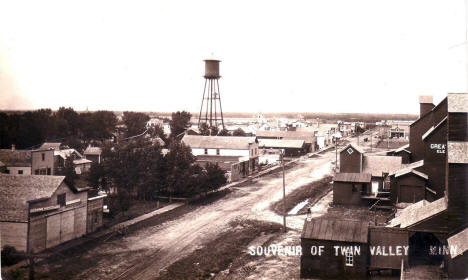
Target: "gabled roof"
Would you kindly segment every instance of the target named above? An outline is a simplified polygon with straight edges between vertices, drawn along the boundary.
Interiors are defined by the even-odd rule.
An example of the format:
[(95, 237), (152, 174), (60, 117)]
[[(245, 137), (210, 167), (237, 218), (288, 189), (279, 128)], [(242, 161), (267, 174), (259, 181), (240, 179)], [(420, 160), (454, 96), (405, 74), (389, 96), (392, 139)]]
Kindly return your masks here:
[(346, 150), (350, 147), (362, 154), (364, 154), (364, 150), (360, 147), (352, 143), (350, 143), (347, 145), (339, 151), (340, 153), (345, 150)]
[(368, 221), (351, 220), (347, 220), (329, 217), (327, 218), (317, 218), (305, 221), (302, 233), (301, 238), (321, 240), (338, 241), (350, 242), (367, 243), (368, 237)]
[(362, 173), (369, 173), (376, 177), (381, 177), (383, 173), (392, 173), (397, 170), (401, 169), (402, 163), (402, 158), (398, 156), (364, 156), (363, 161), (363, 168)]
[(0, 149), (0, 161), (4, 163), (7, 166), (23, 167), (27, 166), (31, 166), (31, 151), (29, 150), (18, 150), (4, 149)]
[(440, 127), (442, 126), (442, 124), (446, 122), (447, 118), (446, 116), (444, 119), (435, 126), (433, 126), (427, 131), (422, 135), (422, 140), (424, 140)]
[(49, 149), (60, 150), (61, 142), (46, 142), (42, 144), (38, 150), (47, 150)]
[(50, 198), (64, 180), (65, 176), (35, 175), (0, 175), (0, 221), (14, 221), (23, 222), (28, 220), (28, 201), (32, 201)]
[(89, 146), (85, 149), (84, 154), (85, 155), (101, 155), (102, 151), (103, 150), (99, 147), (93, 147)]
[(333, 176), (333, 181), (340, 182), (347, 182), (366, 183), (370, 183), (371, 179), (371, 174), (365, 173), (335, 173), (334, 178)]
[(398, 171), (395, 173), (395, 177), (398, 177), (409, 174), (413, 174), (420, 177), (426, 179), (424, 180), (428, 180), (428, 175), (427, 175), (424, 173), (411, 169), (403, 169), (403, 171), (401, 172)]
[(68, 158), (71, 154), (76, 153), (80, 158), (83, 157), (81, 154), (74, 149), (64, 149), (62, 150), (54, 150), (54, 156), (59, 156), (64, 159), (64, 160)]
[(419, 207), (415, 207), (411, 212), (407, 213), (405, 219), (402, 219), (400, 227), (403, 228), (409, 227), (425, 220), (446, 210), (447, 208), (447, 202), (445, 197), (441, 198), (428, 204)]
[(450, 255), (452, 259), (458, 256), (459, 255), (464, 254), (468, 249), (468, 228), (465, 228), (464, 230), (454, 235), (453, 235), (447, 239), (447, 242), (450, 248), (456, 248), (455, 253)]
[(424, 160), (421, 160), (416, 162), (408, 164), (402, 164), (402, 166), (403, 168), (397, 170), (389, 174), (391, 176), (398, 174), (402, 174), (405, 173), (410, 172), (410, 171), (423, 166), (424, 164)]
[(242, 150), (249, 149), (249, 144), (257, 142), (256, 137), (229, 136), (212, 136), (190, 135), (185, 135), (181, 141), (192, 148), (213, 149), (215, 148), (220, 149), (233, 149)]
[(297, 148), (299, 149), (303, 147), (306, 141), (302, 140), (282, 139), (281, 140), (277, 139), (259, 139), (259, 147), (263, 147), (284, 148)]

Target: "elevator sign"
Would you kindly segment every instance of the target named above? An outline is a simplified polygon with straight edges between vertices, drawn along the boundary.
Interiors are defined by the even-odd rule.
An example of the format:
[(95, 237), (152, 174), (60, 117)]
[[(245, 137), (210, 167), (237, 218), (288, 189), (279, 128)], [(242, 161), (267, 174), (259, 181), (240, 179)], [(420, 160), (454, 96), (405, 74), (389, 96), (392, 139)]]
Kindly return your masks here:
[(435, 153), (445, 154), (446, 152), (445, 153), (446, 148), (446, 144), (430, 144), (430, 146), (431, 150), (435, 150), (437, 152)]

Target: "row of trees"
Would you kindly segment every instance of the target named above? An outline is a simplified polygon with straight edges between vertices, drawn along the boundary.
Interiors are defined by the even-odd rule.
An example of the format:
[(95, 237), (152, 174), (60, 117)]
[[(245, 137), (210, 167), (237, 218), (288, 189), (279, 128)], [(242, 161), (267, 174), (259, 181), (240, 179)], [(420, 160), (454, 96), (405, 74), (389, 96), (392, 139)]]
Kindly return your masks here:
[(13, 143), (19, 148), (30, 148), (38, 145), (46, 141), (59, 141), (64, 142), (72, 146), (81, 146), (81, 141), (102, 140), (109, 139), (114, 131), (117, 123), (117, 119), (114, 113), (110, 111), (103, 111), (78, 113), (71, 108), (61, 107), (57, 112), (50, 109), (43, 109), (12, 114), (0, 113), (0, 144), (1, 148), (10, 148)]
[(208, 164), (204, 169), (195, 163), (195, 157), (191, 154), (191, 149), (178, 141), (172, 141), (169, 147), (169, 151), (164, 155), (160, 146), (152, 143), (146, 138), (140, 137), (130, 141), (125, 141), (113, 146), (106, 146), (103, 151), (103, 161), (101, 165), (93, 165), (88, 176), (88, 180), (91, 187), (101, 187), (105, 189), (115, 188), (120, 196), (148, 200), (160, 195), (182, 196), (187, 197), (217, 189), (226, 182), (224, 172), (216, 165)]

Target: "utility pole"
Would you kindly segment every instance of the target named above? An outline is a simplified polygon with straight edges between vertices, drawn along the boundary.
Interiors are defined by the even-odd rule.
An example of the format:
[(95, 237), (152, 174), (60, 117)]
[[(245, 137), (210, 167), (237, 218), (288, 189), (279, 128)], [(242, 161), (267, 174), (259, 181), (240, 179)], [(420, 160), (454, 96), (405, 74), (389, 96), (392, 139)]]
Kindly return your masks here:
[(286, 206), (285, 189), (285, 173), (284, 156), (284, 152), (282, 149), (280, 154), (281, 158), (282, 169), (283, 173), (283, 231), (285, 232), (287, 231), (286, 224)]
[(335, 136), (335, 153), (336, 157), (335, 164), (335, 173), (337, 170), (337, 163), (338, 157), (337, 152), (338, 140)]

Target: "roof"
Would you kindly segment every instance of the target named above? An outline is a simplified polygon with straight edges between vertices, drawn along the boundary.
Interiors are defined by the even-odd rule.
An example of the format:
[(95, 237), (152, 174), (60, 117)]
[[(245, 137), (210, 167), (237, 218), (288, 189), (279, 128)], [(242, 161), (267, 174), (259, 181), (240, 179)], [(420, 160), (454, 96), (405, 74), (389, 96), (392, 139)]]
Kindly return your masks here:
[(393, 227), (398, 226), (401, 224), (402, 220), (407, 220), (413, 211), (418, 208), (426, 205), (430, 203), (429, 202), (425, 200), (421, 200), (408, 206), (401, 210), (398, 210), (395, 214), (395, 218), (393, 218), (390, 222), (389, 227)]
[(406, 149), (410, 148), (409, 147), (409, 144), (407, 144), (405, 145), (400, 147), (394, 150), (392, 151), (396, 153), (397, 153), (401, 151), (405, 151), (409, 153), (412, 153)]
[(92, 161), (84, 158), (81, 159), (73, 160), (73, 164), (77, 165), (80, 164), (92, 163)]
[(302, 233), (301, 238), (321, 240), (339, 241), (350, 242), (367, 243), (368, 237), (368, 221), (348, 220), (334, 218), (328, 217), (330, 218), (318, 218), (305, 221)]
[(280, 139), (259, 139), (259, 146), (262, 147), (286, 148), (297, 148), (299, 149), (303, 147), (305, 142), (304, 140), (283, 139), (279, 140)]
[(202, 148), (206, 149), (208, 148), (231, 149), (240, 149), (242, 150), (249, 149), (249, 144), (256, 142), (256, 137), (229, 136), (212, 136), (190, 135), (185, 135), (181, 141), (192, 148)]
[(356, 145), (352, 144), (354, 143), (350, 143), (347, 145), (339, 151), (340, 153), (345, 150), (346, 150), (350, 147), (351, 147), (355, 150), (362, 154), (364, 154), (364, 150), (360, 147)]
[(428, 175), (427, 175), (424, 173), (411, 169), (406, 168), (398, 171), (394, 174), (396, 178), (407, 174), (414, 174), (418, 176), (427, 180), (428, 180)]
[(0, 221), (27, 221), (28, 213), (28, 201), (44, 199), (50, 198), (64, 180), (65, 176), (35, 175), (0, 175)]
[(454, 113), (455, 112), (464, 113), (468, 112), (468, 94), (466, 93), (449, 93), (447, 96), (448, 102), (447, 107), (448, 105), (448, 112)]
[(370, 183), (371, 179), (371, 174), (365, 173), (335, 173), (334, 178), (333, 176), (333, 181), (342, 182), (347, 182), (366, 183)]
[(7, 166), (16, 166), (18, 167), (31, 166), (31, 151), (29, 150), (18, 150), (4, 149), (0, 149), (0, 161), (2, 162)]
[(363, 163), (363, 168), (362, 173), (369, 173), (373, 176), (379, 177), (382, 176), (382, 173), (392, 173), (402, 168), (402, 158), (398, 156), (364, 156)]
[(435, 126), (433, 126), (422, 135), (422, 140), (424, 140), (440, 127), (441, 127), (441, 126), (445, 121), (446, 123), (447, 117), (447, 115), (444, 119)]
[(424, 160), (421, 160), (416, 162), (408, 164), (402, 164), (402, 166), (403, 168), (397, 170), (389, 174), (391, 176), (399, 174), (397, 177), (407, 173), (415, 169), (423, 166), (424, 164)]
[(45, 150), (49, 149), (60, 150), (61, 142), (46, 142), (44, 143), (40, 146), (39, 150)]
[(458, 256), (459, 255), (464, 254), (468, 249), (468, 228), (465, 228), (464, 230), (448, 238), (447, 241), (450, 248), (456, 248), (455, 253), (450, 255), (452, 259)]
[(440, 213), (447, 209), (447, 202), (445, 196), (435, 201), (424, 205), (420, 205), (419, 207), (415, 207), (410, 211), (406, 214), (404, 219), (401, 219), (401, 223), (400, 227), (405, 228), (413, 225), (431, 217)]
[(449, 163), (464, 163), (464, 164), (468, 163), (468, 142), (462, 141), (448, 141), (447, 146), (447, 158)]
[(101, 155), (102, 151), (103, 150), (99, 147), (93, 147), (89, 146), (85, 149), (84, 154), (85, 155)]
[(82, 155), (74, 149), (65, 149), (61, 150), (54, 150), (54, 156), (59, 156), (64, 159), (67, 159), (71, 154), (75, 153), (80, 157), (82, 157)]
[(432, 104), (433, 102), (433, 96), (421, 95), (423, 96), (419, 96), (419, 103), (428, 103)]

